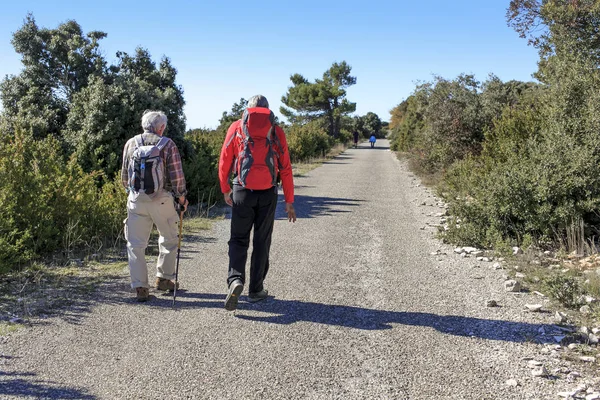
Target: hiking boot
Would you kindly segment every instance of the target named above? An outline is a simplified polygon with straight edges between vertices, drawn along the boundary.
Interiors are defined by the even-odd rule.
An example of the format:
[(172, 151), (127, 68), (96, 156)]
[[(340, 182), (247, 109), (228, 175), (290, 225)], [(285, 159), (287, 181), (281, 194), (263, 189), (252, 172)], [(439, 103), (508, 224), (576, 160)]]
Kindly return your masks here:
[(250, 303), (254, 303), (265, 299), (268, 297), (268, 291), (266, 290), (262, 290), (262, 291), (254, 293), (249, 293), (248, 298)]
[(136, 290), (136, 297), (138, 302), (145, 302), (149, 300), (149, 292), (148, 288), (142, 287), (137, 287)]
[[(174, 281), (162, 278), (157, 278), (155, 286), (157, 290), (166, 291), (174, 291), (175, 289), (175, 283)], [(177, 282), (177, 289), (179, 289), (179, 285)]]
[(225, 301), (225, 309), (229, 311), (234, 311), (237, 307), (239, 297), (243, 290), (243, 285), (240, 279), (236, 279), (229, 285), (229, 289), (228, 294)]

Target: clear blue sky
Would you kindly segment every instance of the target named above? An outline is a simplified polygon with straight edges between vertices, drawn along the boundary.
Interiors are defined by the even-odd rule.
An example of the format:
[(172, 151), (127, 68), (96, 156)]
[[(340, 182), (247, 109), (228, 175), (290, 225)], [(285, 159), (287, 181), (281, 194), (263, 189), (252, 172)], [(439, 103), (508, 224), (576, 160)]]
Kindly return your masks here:
[(100, 44), (109, 62), (114, 62), (116, 50), (132, 53), (137, 46), (148, 48), (156, 62), (165, 54), (178, 70), (178, 83), (183, 86), (186, 103), (185, 111), (188, 127), (215, 127), (223, 111), (229, 110), (234, 102), (261, 92), (269, 99), (272, 109), (279, 115), (280, 99), (290, 85), (289, 76), (298, 72), (310, 80), (317, 78), (334, 62), (346, 60), (358, 82), (348, 90), (348, 99), (357, 103), (357, 114), (376, 113), (384, 120), (389, 120), (389, 110), (411, 94), (417, 81), (431, 80), (433, 73), (450, 79), (463, 72), (475, 74), (479, 80), (484, 80), (490, 72), (504, 79), (532, 80), (531, 75), (537, 68), (537, 52), (506, 25), (505, 12), (509, 0), (352, 1), (236, 1), (126, 1), (6, 0), (0, 13), (0, 76), (19, 73), (21, 67), (19, 58), (10, 43), (13, 34), (21, 25), (27, 13), (32, 12), (39, 26), (52, 28), (69, 19), (77, 20), (85, 32), (100, 30), (109, 34)]

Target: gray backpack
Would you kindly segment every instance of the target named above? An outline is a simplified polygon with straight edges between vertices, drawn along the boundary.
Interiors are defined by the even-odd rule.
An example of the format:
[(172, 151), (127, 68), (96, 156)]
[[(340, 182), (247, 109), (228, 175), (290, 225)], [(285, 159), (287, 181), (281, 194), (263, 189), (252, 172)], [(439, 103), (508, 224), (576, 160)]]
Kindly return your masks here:
[(145, 145), (141, 134), (134, 137), (135, 143), (135, 148), (129, 159), (128, 168), (128, 184), (130, 191), (136, 194), (144, 193), (151, 198), (155, 197), (164, 188), (165, 172), (163, 162), (160, 156), (161, 151), (166, 145), (169, 139), (163, 136), (158, 143), (150, 145)]

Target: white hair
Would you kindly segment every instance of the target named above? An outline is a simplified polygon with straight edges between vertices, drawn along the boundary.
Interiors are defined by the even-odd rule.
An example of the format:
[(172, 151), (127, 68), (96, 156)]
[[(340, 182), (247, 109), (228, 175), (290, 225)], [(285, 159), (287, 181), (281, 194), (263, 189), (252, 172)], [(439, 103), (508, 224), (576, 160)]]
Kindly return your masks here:
[(269, 108), (269, 104), (265, 96), (260, 95), (256, 95), (251, 97), (248, 101), (247, 109), (248, 108), (253, 108), (258, 107)]
[(146, 110), (142, 117), (141, 124), (144, 131), (156, 133), (159, 128), (164, 124), (166, 128), (167, 118), (163, 111), (152, 111)]

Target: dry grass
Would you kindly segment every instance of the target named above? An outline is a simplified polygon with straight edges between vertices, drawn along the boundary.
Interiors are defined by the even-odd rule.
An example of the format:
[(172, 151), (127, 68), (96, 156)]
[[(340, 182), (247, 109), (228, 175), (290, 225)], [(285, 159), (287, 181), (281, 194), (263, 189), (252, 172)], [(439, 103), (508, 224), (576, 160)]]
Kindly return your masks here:
[(203, 217), (193, 217), (189, 218), (185, 218), (183, 221), (183, 234), (192, 234), (211, 229), (213, 221), (217, 219), (221, 219), (224, 217), (215, 218), (211, 218), (211, 219)]
[(316, 157), (302, 162), (294, 163), (292, 167), (293, 167), (293, 177), (300, 177), (304, 176), (309, 172), (317, 168), (327, 161), (338, 156), (344, 152), (348, 147), (347, 145), (343, 144), (336, 144), (329, 152), (325, 157)]
[(409, 153), (397, 152), (396, 154), (399, 159), (407, 161), (410, 171), (414, 173), (420, 180), (422, 184), (428, 187), (433, 187), (438, 186), (442, 182), (444, 173), (443, 171), (438, 171), (434, 173), (429, 173), (422, 168), (415, 156)]
[[(72, 265), (67, 266), (47, 265), (36, 263), (25, 269), (2, 276), (0, 283), (0, 316), (4, 319), (10, 319), (14, 317), (25, 319), (51, 314), (57, 309), (70, 304), (77, 299), (91, 294), (102, 284), (112, 279), (121, 279), (128, 274), (127, 262), (122, 260), (103, 262), (90, 262), (82, 266)], [(13, 329), (5, 326), (0, 328), (0, 332), (7, 334)]]
[(3, 321), (0, 321), (0, 337), (5, 336), (9, 334), (17, 331), (21, 326), (21, 325)]

